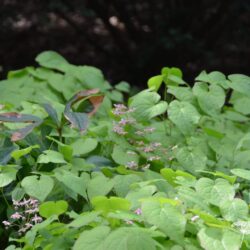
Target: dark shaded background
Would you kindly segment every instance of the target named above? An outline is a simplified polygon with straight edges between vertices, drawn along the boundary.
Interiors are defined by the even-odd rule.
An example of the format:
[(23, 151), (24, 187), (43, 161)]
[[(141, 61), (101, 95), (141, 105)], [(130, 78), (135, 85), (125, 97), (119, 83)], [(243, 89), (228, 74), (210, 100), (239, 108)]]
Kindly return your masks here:
[(113, 83), (124, 80), (136, 85), (143, 87), (150, 76), (158, 74), (162, 66), (176, 66), (182, 69), (186, 80), (192, 80), (201, 70), (206, 69), (207, 71), (216, 70), (222, 71), (227, 74), (232, 73), (250, 74), (249, 64), (250, 58), (250, 0), (244, 0), (27, 0), (23, 1), (17, 0), (0, 0), (0, 65), (1, 69), (0, 78), (6, 77), (7, 71), (34, 64), (34, 59), (37, 54), (45, 50), (54, 50), (60, 53), (73, 64), (86, 64), (96, 66), (103, 70), (106, 77)]

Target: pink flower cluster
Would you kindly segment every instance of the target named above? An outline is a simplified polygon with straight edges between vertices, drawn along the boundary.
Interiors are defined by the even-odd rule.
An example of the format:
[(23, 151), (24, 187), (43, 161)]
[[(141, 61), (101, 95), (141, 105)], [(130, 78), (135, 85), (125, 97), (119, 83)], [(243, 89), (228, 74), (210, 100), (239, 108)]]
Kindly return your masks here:
[(38, 215), (39, 208), (38, 210), (39, 203), (38, 200), (32, 198), (26, 199), (24, 198), (23, 200), (19, 201), (13, 200), (13, 204), (15, 211), (10, 217), (10, 221), (2, 221), (2, 222), (7, 230), (9, 227), (13, 227), (18, 228), (18, 233), (20, 236), (23, 232), (24, 233), (34, 226), (36, 224), (42, 222), (42, 218)]
[(165, 155), (165, 150), (162, 146), (160, 142), (148, 142), (145, 136), (155, 131), (155, 127), (146, 126), (140, 123), (130, 115), (136, 110), (133, 108), (129, 108), (123, 104), (115, 104), (112, 112), (116, 117), (116, 121), (113, 122), (113, 126), (112, 131), (117, 134), (121, 136), (126, 136), (126, 140), (134, 147), (134, 154), (138, 153), (147, 159), (147, 162), (143, 165), (139, 165), (134, 161), (127, 161), (126, 167), (133, 170), (139, 169), (145, 169), (149, 168), (151, 163), (162, 159), (159, 155)]

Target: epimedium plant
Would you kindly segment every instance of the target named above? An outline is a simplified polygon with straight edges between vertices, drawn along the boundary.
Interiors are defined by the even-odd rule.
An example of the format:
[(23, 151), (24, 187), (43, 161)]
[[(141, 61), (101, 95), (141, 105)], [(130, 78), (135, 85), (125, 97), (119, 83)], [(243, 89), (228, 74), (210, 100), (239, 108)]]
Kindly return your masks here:
[[(8, 79), (0, 82), (1, 111), (0, 116), (0, 177), (1, 199), (0, 215), (2, 223), (0, 234), (8, 249), (119, 249), (123, 250), (144, 249), (233, 250), (250, 248), (249, 188), (250, 174), (249, 166), (250, 136), (249, 126), (250, 80), (248, 76), (237, 74), (226, 76), (220, 72), (202, 73), (196, 78), (193, 88), (183, 80), (181, 70), (177, 68), (163, 68), (160, 75), (149, 78), (148, 88), (134, 95), (129, 96), (130, 88), (129, 83), (121, 82), (113, 87), (104, 78), (100, 70), (87, 66), (74, 66), (55, 52), (48, 51), (39, 55), (36, 59), (40, 66), (36, 68), (30, 67), (9, 73)], [(158, 93), (163, 87), (163, 94)]]

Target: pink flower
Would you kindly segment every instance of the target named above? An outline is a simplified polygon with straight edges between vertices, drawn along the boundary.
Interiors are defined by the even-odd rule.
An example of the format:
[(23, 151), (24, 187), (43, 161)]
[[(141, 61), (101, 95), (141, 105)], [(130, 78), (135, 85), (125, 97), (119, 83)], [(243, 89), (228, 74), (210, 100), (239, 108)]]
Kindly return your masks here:
[(42, 218), (38, 216), (37, 215), (36, 213), (35, 216), (30, 220), (36, 223), (38, 223), (42, 221)]
[(19, 219), (23, 217), (20, 213), (16, 212), (10, 216), (12, 217), (10, 218), (15, 219)]
[(150, 156), (148, 159), (148, 161), (160, 160), (161, 158), (158, 156)]
[(28, 229), (34, 226), (30, 223), (25, 223), (26, 228)]
[(115, 125), (113, 128), (113, 132), (114, 132), (120, 135), (124, 135), (128, 133), (125, 131), (124, 131), (123, 127), (118, 126), (120, 125)]
[(147, 127), (149, 128), (145, 128), (144, 131), (145, 132), (153, 133), (152, 132), (156, 129), (153, 127)]
[(133, 223), (133, 221), (131, 220), (126, 220), (126, 222), (125, 220), (126, 224), (132, 225)]
[(146, 153), (155, 151), (154, 150), (152, 147), (148, 146), (146, 148), (145, 146), (142, 150)]
[(134, 212), (136, 213), (134, 214), (141, 215), (142, 213), (142, 212), (141, 208), (137, 208)]
[(138, 131), (135, 132), (135, 134), (140, 136), (145, 134), (144, 133), (144, 132), (138, 130)]
[(12, 224), (8, 221), (2, 221), (3, 224), (7, 227), (11, 225)]
[(25, 210), (25, 213), (30, 214), (32, 214), (37, 212), (40, 210), (37, 208), (33, 208), (35, 209), (31, 209)]
[(131, 169), (133, 169), (137, 167), (138, 166), (136, 162), (134, 161), (129, 161), (131, 162), (127, 162), (126, 166)]

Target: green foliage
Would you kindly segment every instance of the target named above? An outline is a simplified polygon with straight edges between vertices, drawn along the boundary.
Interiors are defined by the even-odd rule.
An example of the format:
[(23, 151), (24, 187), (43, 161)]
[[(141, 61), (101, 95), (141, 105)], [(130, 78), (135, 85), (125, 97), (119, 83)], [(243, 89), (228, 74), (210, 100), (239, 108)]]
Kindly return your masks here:
[[(248, 90), (250, 83), (248, 77), (240, 75), (231, 75), (227, 78), (221, 72), (202, 73), (197, 77), (193, 89), (182, 80), (182, 72), (176, 68), (163, 68), (161, 75), (151, 78), (148, 84), (150, 88), (130, 97), (125, 103), (123, 93), (129, 94), (129, 83), (122, 82), (112, 87), (105, 81), (101, 72), (93, 67), (71, 65), (59, 55), (53, 52), (45, 52), (37, 57), (37, 62), (42, 66), (36, 69), (28, 68), (15, 72), (10, 72), (8, 79), (0, 83), (0, 87), (5, 93), (1, 101), (3, 105), (0, 116), (0, 179), (1, 197), (0, 216), (6, 227), (0, 234), (9, 236), (9, 249), (17, 249), (15, 245), (25, 249), (120, 249), (124, 250), (139, 249), (187, 249), (191, 250), (206, 249), (249, 249), (250, 219), (249, 215), (250, 145), (250, 124), (249, 113), (244, 106), (250, 101)], [(28, 197), (39, 200), (40, 204), (36, 211), (28, 211), (40, 216), (44, 219), (20, 231), (7, 223), (18, 223), (18, 215), (12, 213), (20, 200), (27, 202)], [(163, 81), (165, 86), (162, 100), (161, 95), (157, 93)], [(14, 90), (12, 84), (21, 88), (19, 97)], [(32, 94), (24, 92), (32, 81)], [(19, 123), (30, 123), (29, 128)]]

